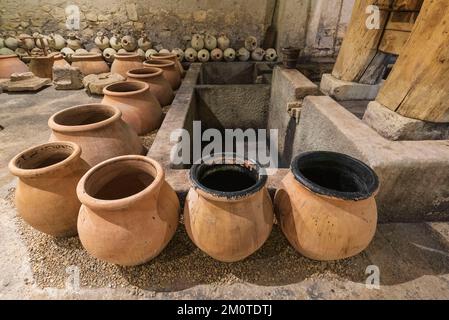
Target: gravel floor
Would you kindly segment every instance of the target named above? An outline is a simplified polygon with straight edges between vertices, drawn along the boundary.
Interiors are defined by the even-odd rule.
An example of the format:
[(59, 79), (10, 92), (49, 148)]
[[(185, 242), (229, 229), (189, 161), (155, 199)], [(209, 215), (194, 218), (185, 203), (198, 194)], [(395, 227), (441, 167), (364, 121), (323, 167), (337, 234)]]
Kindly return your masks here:
[(160, 291), (177, 291), (201, 284), (206, 284), (219, 286), (241, 282), (247, 282), (267, 286), (282, 285), (299, 282), (306, 278), (322, 278), (330, 275), (349, 279), (355, 282), (362, 282), (364, 278), (364, 270), (367, 263), (364, 254), (343, 261), (326, 263), (312, 261), (297, 254), (290, 246), (276, 225), (266, 244), (256, 253), (242, 262), (230, 264), (218, 262), (209, 257), (197, 248), (189, 239), (181, 223), (174, 237), (165, 250), (155, 259), (144, 265), (136, 267), (121, 267), (100, 261), (92, 257), (83, 249), (78, 237), (63, 239), (54, 238), (36, 231), (23, 222), (21, 218), (17, 216), (16, 221), (20, 234), (27, 246), (35, 283), (40, 287), (64, 288), (68, 274), (65, 269), (72, 266), (78, 267), (80, 271), (81, 286), (91, 288), (107, 287), (112, 288), (126, 288), (130, 295), (141, 295), (144, 290), (151, 292)]

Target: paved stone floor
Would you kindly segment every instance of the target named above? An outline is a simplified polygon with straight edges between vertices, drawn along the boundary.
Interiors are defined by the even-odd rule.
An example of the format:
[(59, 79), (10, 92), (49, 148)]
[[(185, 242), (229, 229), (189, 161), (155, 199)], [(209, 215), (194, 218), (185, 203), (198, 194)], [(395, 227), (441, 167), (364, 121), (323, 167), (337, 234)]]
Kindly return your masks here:
[[(102, 263), (87, 255), (76, 238), (59, 241), (40, 234), (26, 226), (18, 217), (12, 199), (16, 180), (7, 171), (7, 163), (15, 154), (32, 145), (45, 142), (49, 135), (47, 120), (51, 114), (66, 107), (100, 100), (89, 96), (83, 91), (56, 91), (51, 87), (32, 94), (0, 94), (0, 253), (0, 298), (16, 298), (47, 299), (56, 298), (79, 299), (134, 299), (138, 298), (159, 299), (183, 298), (200, 299), (209, 298), (240, 299), (410, 299), (449, 299), (449, 223), (389, 224), (380, 225), (374, 241), (365, 252), (356, 257), (344, 261), (323, 263), (309, 260), (296, 254), (276, 227), (269, 240), (259, 252), (242, 262), (232, 265), (219, 263), (204, 255), (190, 242), (181, 225), (174, 239), (162, 254), (152, 262), (138, 268), (121, 268)], [(366, 287), (366, 269), (374, 265), (380, 270), (380, 289)], [(81, 288), (73, 290), (70, 279), (74, 279), (73, 266), (79, 270)]]

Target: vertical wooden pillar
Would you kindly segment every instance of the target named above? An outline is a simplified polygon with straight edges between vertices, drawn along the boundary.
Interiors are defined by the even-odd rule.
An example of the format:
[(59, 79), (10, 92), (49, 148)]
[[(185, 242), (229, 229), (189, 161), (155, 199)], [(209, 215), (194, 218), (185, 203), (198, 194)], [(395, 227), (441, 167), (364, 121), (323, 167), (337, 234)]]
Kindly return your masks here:
[[(380, 79), (383, 72), (382, 68), (385, 63), (387, 55), (377, 51), (390, 13), (389, 9), (394, 0), (356, 0), (353, 10), (351, 20), (335, 65), (332, 74), (336, 78), (343, 81), (356, 82), (368, 84), (376, 84)], [(368, 17), (366, 10), (369, 5), (377, 5), (380, 9), (380, 29), (368, 29), (366, 25), (366, 21)]]
[(377, 96), (376, 101), (393, 111), (405, 117), (432, 122), (449, 122), (449, 8), (447, 0), (425, 0), (410, 37), (404, 47), (391, 73)]

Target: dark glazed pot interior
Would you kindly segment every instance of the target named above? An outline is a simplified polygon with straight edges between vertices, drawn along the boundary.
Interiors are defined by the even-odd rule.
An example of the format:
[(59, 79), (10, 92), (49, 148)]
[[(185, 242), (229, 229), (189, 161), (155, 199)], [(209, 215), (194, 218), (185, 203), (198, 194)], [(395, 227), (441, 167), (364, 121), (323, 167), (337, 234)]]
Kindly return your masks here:
[(229, 199), (235, 199), (244, 197), (255, 193), (264, 187), (267, 180), (267, 176), (260, 173), (260, 166), (255, 163), (237, 163), (235, 164), (226, 162), (221, 164), (200, 164), (192, 166), (190, 173), (191, 180), (194, 186), (214, 196), (221, 197), (225, 197)]
[(332, 152), (317, 151), (319, 152), (309, 152), (301, 154), (294, 159), (291, 166), (291, 169), (297, 181), (313, 192), (323, 195), (337, 198), (345, 200), (361, 200), (370, 198), (377, 190), (379, 186), (379, 181), (375, 171), (361, 161), (344, 154)]

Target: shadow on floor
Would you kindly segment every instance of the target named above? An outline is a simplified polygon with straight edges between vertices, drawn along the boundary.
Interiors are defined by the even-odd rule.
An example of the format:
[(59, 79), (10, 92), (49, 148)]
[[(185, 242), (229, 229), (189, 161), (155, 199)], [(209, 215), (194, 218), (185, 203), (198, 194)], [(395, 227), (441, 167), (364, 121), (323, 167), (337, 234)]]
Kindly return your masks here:
[[(342, 280), (348, 280), (352, 282), (364, 283), (367, 276), (364, 272), (369, 265), (377, 265), (381, 271), (381, 285), (392, 285), (407, 282), (425, 275), (449, 274), (449, 245), (443, 243), (435, 236), (430, 228), (423, 224), (409, 224), (407, 225), (381, 225), (375, 239), (367, 251), (355, 257), (337, 262), (319, 262), (310, 260), (301, 256), (294, 251), (280, 231), (278, 227), (274, 228), (270, 238), (260, 250), (244, 261), (232, 264), (220, 263), (207, 256), (194, 246), (186, 234), (183, 228), (179, 229), (174, 239), (160, 257), (146, 265), (132, 268), (120, 268), (122, 275), (132, 284), (141, 288), (163, 291), (181, 290), (200, 284), (225, 283), (236, 278), (246, 282), (263, 286), (280, 286), (298, 283), (312, 276), (326, 273), (335, 275)], [(166, 270), (161, 274), (154, 273), (152, 279), (143, 279), (138, 276), (146, 269), (152, 269), (156, 264), (167, 265)], [(168, 278), (165, 273), (170, 274)]]

